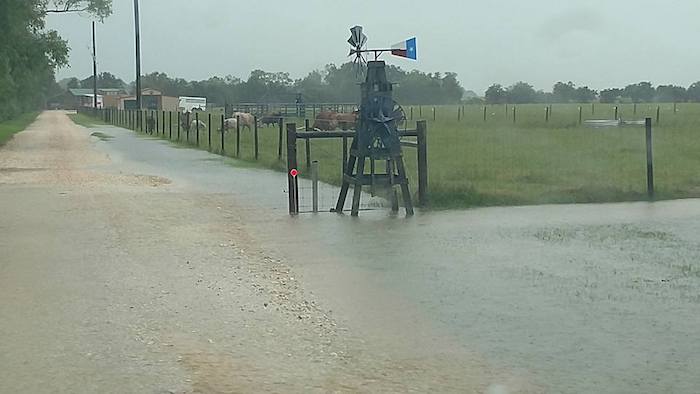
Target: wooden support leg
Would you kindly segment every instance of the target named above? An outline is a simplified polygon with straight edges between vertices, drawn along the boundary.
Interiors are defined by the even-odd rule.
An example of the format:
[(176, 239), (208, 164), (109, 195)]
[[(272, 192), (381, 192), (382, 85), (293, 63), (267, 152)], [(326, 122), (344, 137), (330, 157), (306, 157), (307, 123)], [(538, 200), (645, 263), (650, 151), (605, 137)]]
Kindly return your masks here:
[[(344, 179), (342, 184), (340, 193), (338, 201), (335, 209), (336, 213), (342, 213), (344, 209), (345, 203), (349, 189), (350, 185), (348, 181)], [(351, 176), (355, 166), (357, 158), (353, 155), (351, 155), (345, 167), (344, 175)]]
[(402, 157), (400, 157), (396, 160), (396, 164), (399, 178), (402, 182), (401, 181), (402, 196), (403, 198), (407, 216), (414, 216), (414, 211), (407, 178), (405, 169)]
[[(351, 216), (355, 216), (355, 217), (359, 215), (359, 210), (362, 188), (362, 184), (358, 182), (354, 186), (354, 192), (353, 196)], [(359, 179), (363, 177), (364, 173), (364, 169), (365, 161), (366, 157), (362, 156), (358, 158), (357, 169), (357, 173), (356, 177)]]

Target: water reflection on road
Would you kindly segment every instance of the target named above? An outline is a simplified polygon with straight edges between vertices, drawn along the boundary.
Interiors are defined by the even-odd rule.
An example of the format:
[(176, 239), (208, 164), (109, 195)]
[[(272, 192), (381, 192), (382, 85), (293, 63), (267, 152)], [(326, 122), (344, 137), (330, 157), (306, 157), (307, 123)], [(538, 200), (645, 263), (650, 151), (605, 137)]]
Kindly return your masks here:
[(99, 144), (116, 162), (152, 169), (154, 173), (174, 179), (176, 185), (209, 193), (228, 193), (243, 204), (251, 231), (294, 265), (303, 275), (309, 287), (347, 322), (386, 342), (408, 342), (415, 348), (462, 346), (479, 352), (496, 365), (525, 372), (550, 392), (695, 392), (700, 385), (700, 337), (697, 333), (700, 321), (700, 200), (671, 202), (477, 209), (457, 212), (421, 212), (414, 218), (393, 217), (385, 211), (364, 212), (359, 219), (327, 213), (290, 218), (286, 213), (286, 175), (258, 169), (230, 166), (231, 162), (201, 151), (174, 149), (166, 143), (139, 138), (126, 131), (106, 127), (106, 131), (117, 138)]

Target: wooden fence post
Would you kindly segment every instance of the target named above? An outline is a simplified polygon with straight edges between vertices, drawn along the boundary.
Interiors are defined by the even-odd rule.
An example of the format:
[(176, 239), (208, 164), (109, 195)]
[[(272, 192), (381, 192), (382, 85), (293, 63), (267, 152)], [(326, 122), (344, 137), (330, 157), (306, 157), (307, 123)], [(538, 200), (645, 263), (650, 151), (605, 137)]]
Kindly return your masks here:
[[(306, 169), (309, 170), (311, 165), (310, 139), (306, 137), (305, 142), (305, 156), (306, 160), (305, 161)], [(309, 119), (305, 119), (305, 131), (310, 131)]]
[(483, 121), (486, 122), (487, 120), (487, 106), (484, 106), (483, 109)]
[(428, 203), (428, 199), (427, 195), (428, 191), (428, 173), (427, 150), (427, 125), (425, 121), (419, 121), (417, 124), (417, 152), (418, 174), (418, 198), (420, 206), (426, 206)]
[(582, 123), (582, 108), (580, 105), (578, 108), (579, 115), (578, 124), (581, 125)]
[(513, 122), (515, 125), (516, 121), (516, 108), (518, 108), (514, 105), (512, 109), (513, 117)]
[(656, 124), (659, 125), (660, 121), (660, 105), (657, 106), (656, 117)]
[(177, 140), (179, 143), (180, 139), (181, 121), (181, 112), (178, 111), (177, 114)]
[(647, 172), (647, 190), (649, 199), (653, 200), (655, 195), (654, 180), (653, 157), (652, 132), (652, 118), (645, 118), (646, 140), (646, 150)]
[(297, 181), (296, 177), (293, 177), (291, 173), (292, 169), (297, 170), (296, 134), (296, 123), (288, 123), (287, 126), (287, 165), (288, 185), (289, 211), (290, 215), (297, 215), (299, 210)]
[(342, 153), (341, 171), (341, 175), (342, 177), (345, 173), (346, 167), (345, 169), (348, 159), (348, 138), (343, 136), (342, 141), (342, 148), (343, 152)]
[(168, 115), (169, 131), (169, 140), (172, 140), (172, 111), (168, 111)]

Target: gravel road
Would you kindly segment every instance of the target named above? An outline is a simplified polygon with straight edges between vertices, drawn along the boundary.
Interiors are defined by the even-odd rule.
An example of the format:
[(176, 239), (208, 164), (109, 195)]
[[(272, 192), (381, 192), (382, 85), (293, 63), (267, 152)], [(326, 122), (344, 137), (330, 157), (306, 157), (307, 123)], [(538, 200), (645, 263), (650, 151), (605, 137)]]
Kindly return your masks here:
[(449, 341), (435, 341), (429, 346), (412, 346), (412, 341), (425, 336), (440, 337), (429, 324), (414, 323), (411, 330), (397, 331), (390, 325), (382, 328), (385, 337), (401, 337), (403, 341), (374, 340), (347, 316), (338, 315), (309, 289), (303, 277), (269, 245), (250, 233), (246, 220), (252, 208), (228, 194), (202, 191), (195, 183), (177, 180), (162, 169), (95, 148), (102, 141), (85, 128), (74, 125), (62, 111), (44, 112), (36, 122), (0, 149), (0, 393), (154, 393), (307, 392), (525, 392), (540, 391), (524, 374), (493, 367), (481, 356)]

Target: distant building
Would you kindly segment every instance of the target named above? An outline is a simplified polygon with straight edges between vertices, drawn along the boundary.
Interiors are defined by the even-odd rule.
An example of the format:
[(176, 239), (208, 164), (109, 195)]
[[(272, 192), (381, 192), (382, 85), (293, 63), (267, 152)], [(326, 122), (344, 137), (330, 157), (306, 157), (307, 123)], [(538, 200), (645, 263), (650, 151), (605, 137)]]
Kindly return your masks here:
[[(91, 108), (94, 107), (94, 93), (93, 89), (69, 89), (70, 95), (66, 104), (67, 107), (71, 109), (75, 109), (83, 107), (87, 107)], [(104, 108), (104, 103), (103, 99), (104, 97), (98, 88), (97, 101), (97, 108)]]
[[(142, 108), (148, 110), (155, 110), (172, 111), (174, 112), (178, 110), (178, 97), (164, 96), (160, 91), (153, 89), (147, 88), (142, 90), (141, 98), (142, 100)], [(118, 103), (114, 108), (123, 109), (136, 109), (136, 97), (132, 95), (120, 97)]]

